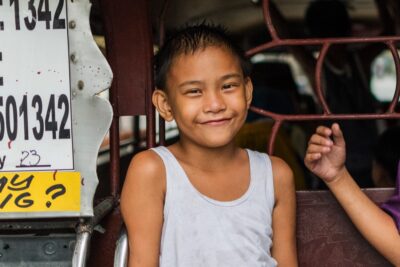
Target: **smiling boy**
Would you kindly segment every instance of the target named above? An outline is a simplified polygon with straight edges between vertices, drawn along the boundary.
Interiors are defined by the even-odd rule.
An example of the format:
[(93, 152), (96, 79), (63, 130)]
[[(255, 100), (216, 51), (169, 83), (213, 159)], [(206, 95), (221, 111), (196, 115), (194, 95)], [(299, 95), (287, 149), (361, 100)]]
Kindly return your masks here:
[(287, 164), (278, 158), (236, 147), (233, 139), (244, 123), (251, 100), (253, 87), (249, 75), (249, 65), (241, 50), (232, 43), (221, 28), (202, 24), (183, 29), (170, 38), (161, 49), (157, 56), (156, 67), (156, 89), (153, 95), (153, 103), (162, 117), (167, 121), (175, 120), (179, 130), (180, 137), (178, 142), (168, 147), (160, 147), (137, 154), (131, 162), (121, 196), (121, 208), (129, 239), (129, 266), (278, 266), (297, 266), (295, 239), (295, 199), (293, 175)]

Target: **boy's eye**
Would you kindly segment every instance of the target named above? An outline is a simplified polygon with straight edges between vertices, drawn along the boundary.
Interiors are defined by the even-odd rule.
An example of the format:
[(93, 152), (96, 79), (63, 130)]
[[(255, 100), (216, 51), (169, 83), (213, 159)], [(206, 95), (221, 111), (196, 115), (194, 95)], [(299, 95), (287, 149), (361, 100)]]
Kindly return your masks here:
[(199, 95), (201, 94), (201, 90), (199, 89), (190, 89), (186, 91), (185, 94), (190, 95)]
[(232, 89), (239, 86), (237, 85), (239, 84), (234, 83), (230, 83), (228, 84), (224, 84), (222, 87), (222, 89)]

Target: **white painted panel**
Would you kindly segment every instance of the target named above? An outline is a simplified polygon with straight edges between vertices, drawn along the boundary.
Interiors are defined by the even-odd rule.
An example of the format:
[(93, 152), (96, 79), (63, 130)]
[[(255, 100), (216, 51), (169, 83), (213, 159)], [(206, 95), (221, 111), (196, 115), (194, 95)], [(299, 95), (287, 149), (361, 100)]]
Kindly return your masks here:
[[(4, 127), (0, 116), (0, 137), (3, 129), (4, 135), (0, 143), (0, 183), (11, 182), (11, 178), (1, 180), (1, 174), (14, 173), (20, 174), (21, 168), (34, 174), (36, 179), (44, 177), (51, 177), (57, 184), (57, 172), (60, 182), (67, 172), (80, 173), (80, 185), (73, 181), (70, 186), (80, 197), (80, 208), (72, 210), (64, 207), (53, 211), (49, 207), (56, 207), (56, 201), (72, 201), (67, 197), (69, 188), (55, 199), (50, 198), (56, 193), (44, 187), (43, 197), (48, 197), (50, 201), (40, 201), (48, 205), (49, 210), (38, 211), (40, 207), (12, 212), (2, 212), (1, 205), (8, 196), (0, 191), (0, 218), (25, 218), (87, 216), (93, 216), (93, 198), (98, 182), (96, 171), (96, 162), (98, 150), (111, 122), (112, 116), (112, 109), (109, 101), (97, 95), (101, 92), (109, 89), (112, 79), (111, 69), (93, 39), (89, 24), (90, 4), (89, 0), (67, 0), (31, 1), (35, 4), (29, 8), (28, 0), (0, 0), (0, 96), (0, 108)], [(35, 192), (29, 191), (29, 183), (25, 181), (26, 188), (20, 192), (30, 193), (23, 199), (38, 203), (33, 196), (41, 189), (35, 184)], [(8, 202), (17, 205), (17, 196), (13, 195)], [(16, 136), (13, 125), (17, 125), (18, 131)], [(21, 155), (23, 148), (28, 152)], [(65, 131), (60, 131), (62, 123)], [(65, 130), (70, 130), (69, 138)], [(43, 110), (38, 112), (40, 104)], [(20, 160), (28, 154), (22, 163)], [(49, 171), (54, 173), (49, 176)]]

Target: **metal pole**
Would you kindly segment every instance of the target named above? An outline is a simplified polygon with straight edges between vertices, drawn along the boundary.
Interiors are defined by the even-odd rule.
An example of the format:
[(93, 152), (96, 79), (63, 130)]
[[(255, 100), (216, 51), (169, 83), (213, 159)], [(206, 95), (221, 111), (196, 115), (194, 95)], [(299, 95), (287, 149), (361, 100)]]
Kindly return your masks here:
[(87, 254), (89, 245), (90, 238), (90, 234), (88, 231), (84, 231), (77, 234), (77, 240), (72, 261), (72, 267), (84, 267), (86, 263)]
[(127, 234), (125, 228), (123, 228), (121, 232), (120, 236), (117, 242), (116, 249), (114, 257), (114, 267), (125, 267), (127, 266), (128, 252), (128, 239)]

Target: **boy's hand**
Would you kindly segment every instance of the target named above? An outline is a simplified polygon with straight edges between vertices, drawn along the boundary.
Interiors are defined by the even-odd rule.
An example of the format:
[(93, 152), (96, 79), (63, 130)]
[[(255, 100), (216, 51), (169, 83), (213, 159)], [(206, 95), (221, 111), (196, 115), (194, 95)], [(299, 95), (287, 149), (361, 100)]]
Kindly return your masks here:
[(312, 135), (309, 142), (304, 161), (307, 168), (326, 182), (329, 183), (339, 178), (345, 169), (344, 162), (345, 164), (345, 140), (338, 124), (334, 123), (331, 128), (323, 126), (318, 127), (315, 134)]

